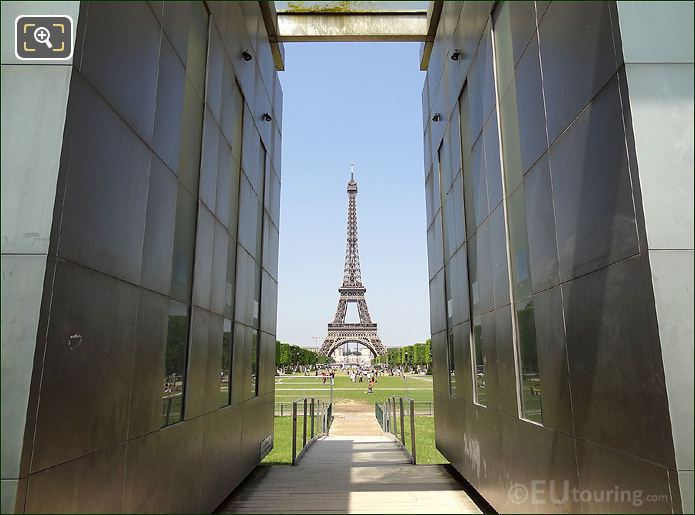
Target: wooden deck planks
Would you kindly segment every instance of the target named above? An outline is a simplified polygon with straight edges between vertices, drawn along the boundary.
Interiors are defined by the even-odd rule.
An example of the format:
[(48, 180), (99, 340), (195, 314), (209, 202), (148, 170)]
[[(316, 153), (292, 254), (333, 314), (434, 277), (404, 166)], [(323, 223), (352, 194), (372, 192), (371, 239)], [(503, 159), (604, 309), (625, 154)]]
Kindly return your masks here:
[(384, 436), (330, 436), (319, 440), (310, 448), (298, 466), (272, 466), (260, 467), (252, 478), (239, 488), (217, 511), (225, 513), (455, 513), (482, 513), (456, 479), (452, 477), (444, 467), (437, 465), (412, 465), (405, 454), (396, 443)]

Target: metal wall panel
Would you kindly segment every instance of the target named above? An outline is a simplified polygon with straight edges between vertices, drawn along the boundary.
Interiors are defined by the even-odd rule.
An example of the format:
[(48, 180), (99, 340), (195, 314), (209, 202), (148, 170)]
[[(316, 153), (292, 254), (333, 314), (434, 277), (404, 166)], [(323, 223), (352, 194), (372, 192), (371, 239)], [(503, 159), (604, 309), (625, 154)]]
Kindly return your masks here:
[[(496, 5), (466, 2), (456, 25), (440, 20), (423, 93), (423, 129), (426, 145), (425, 178), (435, 401), (435, 434), (437, 447), (498, 512), (679, 511), (681, 507), (677, 472), (654, 304), (641, 203), (653, 193), (640, 191), (627, 96), (615, 3), (504, 2)], [(518, 352), (520, 305), (533, 310), (531, 329), (540, 372), (539, 424), (521, 418)], [(562, 488), (588, 490), (644, 491), (659, 496), (657, 502), (562, 498)], [(481, 313), (481, 350), (486, 359), (482, 383), (471, 364), (471, 326), (459, 309)], [(439, 166), (445, 190), (462, 163), (462, 205), (454, 207), (452, 193), (439, 191)], [(514, 487), (530, 493), (536, 480), (560, 490), (560, 497), (514, 497)], [(447, 330), (452, 330), (457, 386), (450, 395), (448, 385)], [(454, 316), (447, 323), (442, 266), (453, 294)], [(468, 239), (462, 246), (454, 235), (457, 225), (467, 228)], [(483, 406), (473, 402), (475, 383), (483, 384)], [(684, 188), (677, 174), (663, 186)], [(458, 61), (449, 58), (454, 49), (462, 50)], [(490, 81), (493, 61), (496, 81)], [(647, 4), (634, 10), (652, 10)]]
[[(60, 209), (46, 208), (54, 218), (48, 257), (37, 256), (37, 294), (25, 302), (29, 326), (3, 333), (3, 368), (7, 340), (36, 340), (41, 359), (13, 354), (12, 366), (24, 365), (43, 381), (26, 382), (22, 413), (27, 413), (27, 403), (41, 402), (27, 414), (37, 416), (35, 439), (32, 420), (16, 419), (15, 447), (3, 454), (3, 511), (197, 512), (213, 510), (259, 462), (260, 443), (273, 429), (279, 199), (281, 91), (258, 5), (211, 4), (212, 16), (204, 3), (138, 2), (126, 5), (82, 3), (77, 30), (80, 41), (68, 99), (51, 103), (61, 134), (46, 135), (46, 144), (63, 147), (62, 162), (54, 155), (35, 168), (52, 173), (58, 191), (43, 186), (35, 193), (57, 199)], [(170, 303), (192, 306), (186, 363), (184, 420), (160, 428)], [(223, 313), (237, 312), (232, 344), (231, 405), (223, 407), (221, 386)], [(250, 357), (254, 346), (253, 330), (258, 329), (257, 373), (258, 395), (251, 386)], [(246, 155), (245, 198), (239, 201), (241, 156)], [(11, 240), (9, 231), (3, 201), (3, 250)], [(3, 69), (3, 95), (17, 85)], [(45, 240), (51, 224), (43, 220), (35, 244)], [(20, 475), (23, 461), (30, 476), (12, 480), (12, 474)], [(252, 52), (252, 61), (242, 60), (242, 49)], [(261, 139), (269, 151), (263, 167)], [(264, 265), (262, 297), (256, 296)], [(12, 116), (3, 103), (3, 123)], [(273, 113), (272, 122), (263, 121), (263, 112)], [(10, 263), (3, 254), (3, 278)], [(57, 72), (59, 67), (42, 67), (44, 73)], [(247, 106), (242, 138), (242, 106)], [(261, 300), (260, 313), (253, 311), (256, 300)], [(242, 242), (237, 244), (237, 220)], [(3, 282), (3, 295), (12, 288)]]

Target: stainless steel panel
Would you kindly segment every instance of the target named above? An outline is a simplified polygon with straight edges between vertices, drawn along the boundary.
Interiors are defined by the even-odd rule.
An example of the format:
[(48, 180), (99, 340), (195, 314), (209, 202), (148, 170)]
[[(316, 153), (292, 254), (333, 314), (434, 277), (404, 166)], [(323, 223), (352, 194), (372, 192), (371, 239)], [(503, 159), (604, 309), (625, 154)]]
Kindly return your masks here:
[(202, 479), (202, 464), (203, 416), (195, 419), (176, 424), (128, 442), (125, 478), (125, 492), (122, 511), (127, 513), (160, 512), (200, 512), (200, 483)]
[(145, 141), (152, 142), (157, 94), (157, 80), (161, 29), (151, 9), (144, 2), (90, 4), (81, 63), (81, 72), (106, 100)]
[(59, 261), (56, 270), (39, 403), (31, 469), (37, 471), (124, 441), (126, 437), (138, 297), (137, 288), (120, 281), (79, 266)]
[(156, 156), (152, 155), (149, 176), (149, 185), (147, 199), (146, 221), (143, 248), (141, 279), (141, 285), (164, 294), (168, 294), (170, 289), (172, 271), (176, 214), (177, 182), (176, 177)]
[(550, 163), (561, 278), (565, 280), (591, 271), (637, 253), (638, 249), (636, 224), (631, 182), (629, 175), (620, 100), (616, 79), (612, 80), (575, 121), (550, 150)]
[(620, 494), (609, 498), (596, 498), (582, 505), (583, 511), (598, 513), (667, 513), (672, 511), (671, 497), (667, 469), (636, 457), (613, 450), (613, 449), (582, 440), (577, 440), (577, 461), (579, 477), (583, 490), (596, 491), (604, 491), (608, 488)]
[(670, 467), (675, 467), (674, 454), (659, 345), (644, 293), (645, 286), (640, 276), (643, 272), (640, 256), (563, 284), (563, 293), (571, 390), (576, 436)]
[[(513, 490), (505, 488), (496, 491), (495, 504), (506, 501), (509, 512), (541, 512), (572, 513), (584, 510), (569, 492), (578, 490), (580, 486), (577, 477), (577, 466), (575, 458), (575, 439), (560, 432), (550, 430), (516, 418), (503, 417), (503, 439), (504, 457), (509, 480), (513, 485), (520, 484), (530, 493), (525, 497), (513, 495)], [(564, 499), (565, 488), (569, 495)], [(534, 489), (534, 483), (539, 486)], [(553, 498), (549, 497), (552, 491)]]
[(563, 301), (560, 287), (556, 287), (533, 296), (534, 315), (538, 361), (539, 361), (543, 422), (544, 426), (570, 435), (574, 435), (574, 424), (572, 416), (572, 412), (564, 321), (562, 308)]
[(590, 4), (579, 2), (552, 2), (539, 25), (539, 30), (544, 90), (548, 122), (548, 133), (551, 144), (580, 111), (605, 84), (616, 71), (617, 67), (612, 37), (609, 8), (607, 2), (594, 2)]
[(552, 188), (547, 157), (543, 156), (529, 171), (523, 179), (527, 234), (529, 247), (529, 256), (532, 291), (537, 292), (556, 285), (560, 283), (558, 256), (555, 229), (554, 211), (552, 201)]
[(85, 80), (75, 73), (69, 108), (75, 117), (67, 160), (66, 182), (58, 248), (58, 256), (139, 285), (140, 278), (147, 204), (148, 176), (151, 153), (143, 143)]
[(162, 397), (162, 384), (165, 373), (164, 369), (169, 309), (169, 298), (140, 288), (138, 304), (137, 325), (132, 366), (133, 370), (132, 383), (130, 394), (128, 436), (129, 439), (160, 429), (161, 421)]
[(207, 414), (204, 419), (203, 458), (207, 472), (201, 477), (201, 498), (202, 502), (201, 509), (205, 511), (212, 511), (223, 501), (243, 478), (237, 462), (241, 440), (241, 405), (235, 405)]
[(162, 37), (159, 58), (159, 66), (153, 141), (153, 149), (174, 173), (178, 174), (180, 163), (182, 130), (184, 102), (185, 69), (167, 37)]
[(34, 474), (29, 477), (25, 511), (31, 513), (114, 513), (121, 512), (126, 461), (126, 444), (121, 444), (68, 462)]

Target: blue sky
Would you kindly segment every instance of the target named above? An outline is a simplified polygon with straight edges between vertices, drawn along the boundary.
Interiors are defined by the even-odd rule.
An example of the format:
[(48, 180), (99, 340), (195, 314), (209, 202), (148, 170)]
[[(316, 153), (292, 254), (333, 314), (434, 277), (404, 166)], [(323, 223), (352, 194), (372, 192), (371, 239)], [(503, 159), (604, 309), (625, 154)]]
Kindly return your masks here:
[(321, 341), (335, 312), (344, 264), (347, 199), (346, 188), (351, 162), (355, 162), (355, 178), (358, 183), (358, 228), (363, 281), (367, 289), (367, 301), (373, 320), (378, 323), (382, 342), (388, 346), (406, 345), (429, 338), (429, 318), (422, 135), (421, 94), (425, 74), (419, 70), (419, 43), (292, 43), (286, 45), (285, 71), (280, 73), (284, 97), (282, 128), (283, 133), (279, 279), (278, 340), (311, 347), (318, 335)]

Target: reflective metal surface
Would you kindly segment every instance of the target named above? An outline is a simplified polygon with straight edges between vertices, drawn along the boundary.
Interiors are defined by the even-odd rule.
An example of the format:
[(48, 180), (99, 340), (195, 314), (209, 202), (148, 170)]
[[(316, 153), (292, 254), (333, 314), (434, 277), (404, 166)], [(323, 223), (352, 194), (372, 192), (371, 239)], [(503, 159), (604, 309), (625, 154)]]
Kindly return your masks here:
[[(499, 512), (620, 512), (681, 510), (683, 479), (677, 473), (671, 429), (674, 415), (668, 411), (672, 399), (681, 407), (680, 395), (666, 389), (649, 263), (640, 204), (647, 193), (641, 190), (630, 125), (631, 85), (624, 76), (615, 3), (506, 2), (497, 4), (469, 3), (447, 5), (435, 40), (423, 94), (423, 122), (435, 403), (436, 446)], [(533, 492), (533, 484), (583, 492), (583, 496), (552, 498)], [(464, 204), (456, 206), (450, 192), (457, 183)], [(448, 383), (452, 360), (456, 371), (455, 392)], [(633, 496), (646, 491), (655, 496), (652, 504)], [(457, 226), (466, 227), (463, 245), (454, 235)], [(588, 496), (584, 490), (604, 492), (603, 497)], [(456, 49), (462, 50), (457, 61), (449, 58)], [(459, 306), (471, 315), (457, 313)]]
[[(279, 207), (281, 91), (267, 35), (257, 27), (262, 21), (259, 3), (206, 5), (202, 3), (138, 2), (129, 5), (81, 3), (77, 26), (76, 61), (70, 75), (70, 97), (62, 101), (62, 114), (47, 113), (47, 129), (62, 115), (65, 133), (45, 136), (62, 144), (62, 158), (51, 157), (56, 210), (51, 205), (36, 234), (53, 224), (48, 256), (36, 261), (41, 294), (12, 303), (32, 316), (22, 328), (3, 333), (3, 370), (7, 354), (6, 335), (37, 349), (35, 360), (12, 354), (12, 361), (27, 379), (22, 398), (8, 399), (3, 376), (3, 409), (12, 405), (18, 439), (14, 449), (5, 449), (5, 414), (3, 410), (3, 479), (3, 500), (2, 511), (61, 512), (193, 512), (213, 510), (259, 461), (259, 445), (272, 431)], [(3, 256), (3, 324), (18, 316), (5, 310), (6, 279), (25, 273)], [(21, 84), (21, 74), (6, 74), (3, 56), (3, 124), (7, 115), (4, 88)], [(11, 239), (3, 200), (3, 253)], [(47, 205), (43, 186), (32, 197), (36, 204)], [(249, 62), (240, 58), (240, 49), (252, 49), (255, 59)], [(48, 72), (22, 67), (35, 81)], [(273, 122), (261, 122), (263, 112), (273, 113)], [(7, 177), (3, 158), (3, 195)]]

